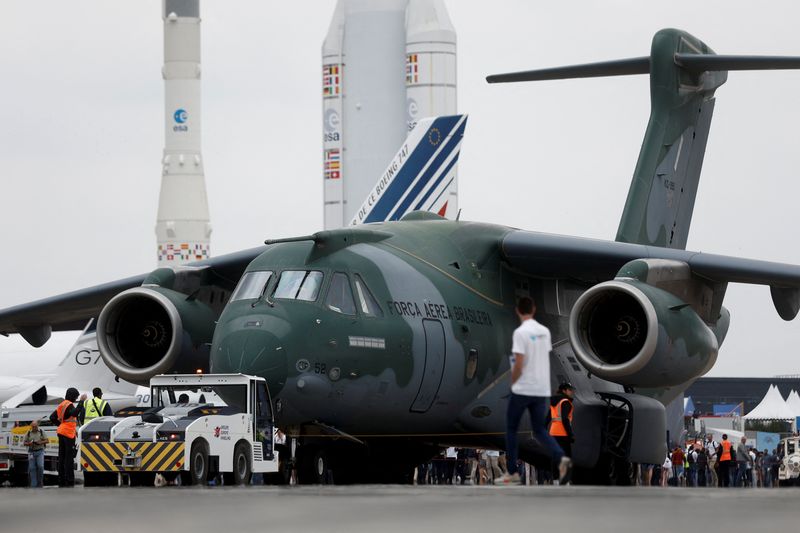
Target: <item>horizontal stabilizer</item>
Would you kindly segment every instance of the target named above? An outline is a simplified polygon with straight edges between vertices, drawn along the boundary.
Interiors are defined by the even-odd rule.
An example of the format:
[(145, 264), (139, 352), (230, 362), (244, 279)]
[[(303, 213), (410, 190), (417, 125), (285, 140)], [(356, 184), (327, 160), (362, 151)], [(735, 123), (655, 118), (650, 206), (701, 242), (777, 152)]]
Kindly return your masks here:
[(790, 56), (754, 56), (676, 53), (674, 57), (676, 65), (693, 72), (714, 71), (770, 70), (791, 69), (800, 69), (800, 57)]
[[(485, 79), (490, 83), (501, 83), (601, 77), (647, 74), (651, 72), (651, 58), (647, 56), (633, 58), (532, 70), (501, 74), (491, 75)], [(706, 71), (730, 71), (800, 69), (800, 57), (790, 56), (757, 56), (675, 53), (673, 59), (676, 66), (692, 73), (698, 73)]]
[(770, 287), (770, 290), (774, 305), (780, 317), (787, 321), (793, 320), (797, 315), (800, 310), (800, 289), (796, 288), (788, 288)]
[(490, 83), (504, 83), (515, 82), (600, 77), (645, 74), (650, 73), (650, 60), (648, 56), (634, 58), (567, 66), (491, 75), (485, 79)]

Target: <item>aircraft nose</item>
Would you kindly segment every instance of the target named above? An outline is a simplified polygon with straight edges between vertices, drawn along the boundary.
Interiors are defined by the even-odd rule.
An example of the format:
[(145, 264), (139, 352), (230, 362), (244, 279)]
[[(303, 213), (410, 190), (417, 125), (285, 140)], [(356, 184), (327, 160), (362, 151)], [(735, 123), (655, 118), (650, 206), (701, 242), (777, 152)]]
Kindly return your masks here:
[(287, 375), (287, 357), (282, 337), (273, 329), (266, 329), (263, 324), (254, 323), (249, 325), (245, 324), (239, 328), (230, 330), (221, 335), (212, 348), (211, 363), (211, 370), (215, 373), (239, 373), (262, 376), (266, 378), (272, 394), (277, 394), (285, 383)]

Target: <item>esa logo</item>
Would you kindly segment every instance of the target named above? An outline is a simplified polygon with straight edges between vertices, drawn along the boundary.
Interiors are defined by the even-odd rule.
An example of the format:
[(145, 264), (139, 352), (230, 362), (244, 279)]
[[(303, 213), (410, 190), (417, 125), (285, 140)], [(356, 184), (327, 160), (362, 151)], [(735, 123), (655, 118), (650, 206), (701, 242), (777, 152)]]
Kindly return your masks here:
[(174, 113), (173, 117), (176, 124), (173, 127), (173, 131), (177, 132), (182, 131), (188, 131), (188, 126), (185, 125), (186, 120), (187, 122), (188, 116), (186, 110), (179, 108)]
[(339, 125), (340, 127), (341, 122), (339, 113), (333, 109), (329, 109), (325, 112), (323, 121), (324, 133), (323, 142), (335, 142), (340, 140)]

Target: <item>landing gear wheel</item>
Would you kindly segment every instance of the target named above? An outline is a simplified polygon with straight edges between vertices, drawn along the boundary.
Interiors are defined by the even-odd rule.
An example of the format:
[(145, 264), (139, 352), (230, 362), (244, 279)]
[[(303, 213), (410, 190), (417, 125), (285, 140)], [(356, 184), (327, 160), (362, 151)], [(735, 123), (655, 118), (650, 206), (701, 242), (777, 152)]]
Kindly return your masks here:
[(187, 476), (183, 476), (185, 481), (188, 481), (187, 485), (204, 485), (208, 482), (209, 468), (209, 451), (208, 444), (203, 441), (199, 441), (192, 445), (190, 456), (190, 469)]
[(252, 470), (251, 465), (251, 454), (249, 446), (245, 443), (240, 443), (235, 446), (233, 461), (233, 481), (235, 485), (249, 485), (251, 481)]
[(312, 484), (327, 484), (329, 481), (329, 470), (330, 468), (329, 457), (325, 449), (309, 446), (298, 450), (297, 458), (298, 464), (298, 482), (303, 485)]
[(328, 455), (324, 449), (320, 449), (314, 454), (313, 467), (313, 476), (315, 484), (328, 484), (329, 478), (329, 471), (330, 467), (329, 462)]

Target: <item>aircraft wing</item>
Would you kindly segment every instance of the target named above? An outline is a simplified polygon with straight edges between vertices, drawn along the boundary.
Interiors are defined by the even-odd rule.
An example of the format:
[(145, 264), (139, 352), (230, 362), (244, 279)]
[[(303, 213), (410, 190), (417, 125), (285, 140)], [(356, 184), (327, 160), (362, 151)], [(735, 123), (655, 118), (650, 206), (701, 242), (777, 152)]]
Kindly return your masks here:
[(555, 278), (569, 278), (592, 283), (613, 279), (621, 267), (628, 262), (637, 259), (666, 259), (687, 263), (695, 276), (717, 283), (735, 282), (770, 286), (774, 304), (781, 317), (787, 320), (793, 319), (800, 307), (800, 266), (742, 258), (635, 244), (555, 235), (517, 230), (506, 235), (502, 242), (502, 253), (512, 267), (536, 277)]
[[(20, 333), (34, 347), (42, 346), (48, 339), (52, 331), (81, 330), (89, 319), (97, 316), (105, 304), (117, 294), (127, 289), (141, 285), (148, 275), (144, 274), (127, 278), (0, 310), (0, 334)], [(246, 267), (254, 258), (264, 251), (264, 246), (187, 264), (194, 267), (208, 267), (217, 279), (225, 281), (235, 285)]]

